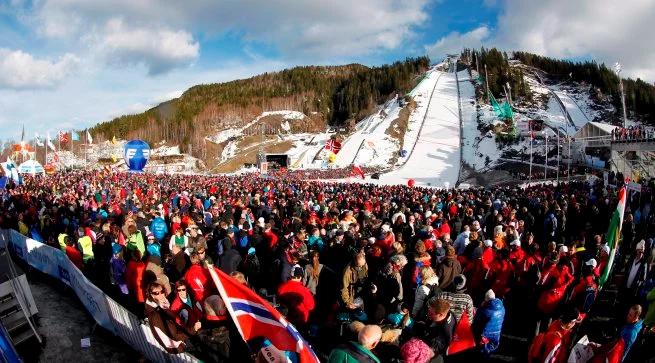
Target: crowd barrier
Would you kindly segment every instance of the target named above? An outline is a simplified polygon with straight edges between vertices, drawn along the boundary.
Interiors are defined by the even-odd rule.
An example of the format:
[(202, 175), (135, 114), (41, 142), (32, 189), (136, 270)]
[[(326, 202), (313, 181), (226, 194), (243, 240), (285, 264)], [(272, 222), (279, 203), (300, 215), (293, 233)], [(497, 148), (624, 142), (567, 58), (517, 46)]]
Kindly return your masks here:
[(149, 327), (142, 323), (140, 319), (119, 304), (90, 282), (77, 267), (72, 264), (63, 251), (26, 237), (14, 230), (0, 230), (0, 247), (7, 247), (18, 257), (34, 268), (59, 280), (71, 287), (87, 310), (93, 317), (96, 323), (122, 339), (132, 348), (152, 362), (201, 362), (189, 353), (169, 354), (158, 344)]

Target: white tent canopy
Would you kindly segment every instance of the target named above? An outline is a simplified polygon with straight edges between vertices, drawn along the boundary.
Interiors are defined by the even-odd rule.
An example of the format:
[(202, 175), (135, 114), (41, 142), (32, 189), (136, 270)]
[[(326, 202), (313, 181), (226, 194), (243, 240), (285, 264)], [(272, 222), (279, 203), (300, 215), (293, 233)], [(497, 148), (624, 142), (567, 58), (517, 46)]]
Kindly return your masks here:
[(29, 174), (31, 175), (42, 174), (46, 173), (42, 165), (37, 161), (32, 159), (24, 162), (18, 167), (18, 171), (22, 174)]

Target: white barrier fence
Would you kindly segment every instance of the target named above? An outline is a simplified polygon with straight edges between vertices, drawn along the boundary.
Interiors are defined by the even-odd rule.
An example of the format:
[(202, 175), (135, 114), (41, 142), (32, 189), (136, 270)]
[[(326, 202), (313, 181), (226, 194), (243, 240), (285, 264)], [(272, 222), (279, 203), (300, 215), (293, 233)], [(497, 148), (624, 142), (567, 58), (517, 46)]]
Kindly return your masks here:
[(14, 230), (0, 230), (0, 247), (8, 247), (20, 258), (35, 269), (59, 279), (73, 289), (82, 303), (98, 324), (124, 340), (131, 347), (142, 354), (152, 362), (200, 362), (197, 358), (187, 353), (173, 355), (166, 352), (158, 343), (152, 334), (151, 329), (142, 323), (138, 317), (130, 312), (104, 293), (88, 280), (78, 268), (72, 264), (63, 251), (44, 244), (26, 237)]

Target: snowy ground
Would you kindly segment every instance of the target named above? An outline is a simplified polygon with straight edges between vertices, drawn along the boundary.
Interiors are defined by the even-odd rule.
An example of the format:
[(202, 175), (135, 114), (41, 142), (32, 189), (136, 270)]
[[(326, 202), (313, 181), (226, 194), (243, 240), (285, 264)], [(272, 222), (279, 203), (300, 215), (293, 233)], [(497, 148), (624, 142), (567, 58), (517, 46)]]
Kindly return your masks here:
[(349, 136), (342, 144), (342, 149), (337, 156), (336, 165), (339, 167), (343, 167), (353, 164), (364, 166), (388, 166), (394, 154), (398, 154), (400, 144), (386, 133), (387, 129), (391, 126), (392, 122), (398, 118), (401, 109), (398, 97), (394, 97), (377, 110), (377, 112), (365, 118), (359, 122), (354, 133)]
[(418, 86), (410, 93), (417, 105), (414, 111), (410, 114), (408, 122), (408, 128), (406, 131), (403, 142), (403, 149), (407, 151), (407, 155), (405, 158), (399, 157), (396, 165), (401, 165), (405, 163), (410, 156), (412, 149), (416, 143), (431, 99), (439, 78), (444, 73), (434, 70), (440, 65), (437, 65), (430, 70)]
[(462, 114), (462, 124), (463, 156), (465, 162), (476, 171), (484, 168), (488, 157), (490, 162), (494, 162), (499, 158), (500, 153), (496, 145), (495, 134), (491, 132), (482, 135), (478, 129), (478, 115), (476, 98), (474, 85), (469, 78), (468, 71), (463, 71), (458, 73), (461, 98)]
[(417, 186), (451, 187), (457, 183), (460, 166), (460, 131), (458, 111), (457, 85), (454, 73), (443, 73), (434, 71), (442, 74), (434, 80), (436, 87), (431, 98), (424, 123), (418, 137), (414, 150), (403, 165), (399, 168), (381, 176), (380, 182), (386, 184), (406, 184), (409, 179), (414, 179)]
[(208, 140), (218, 144), (223, 142), (231, 138), (241, 136), (243, 135), (245, 130), (255, 125), (261, 119), (267, 116), (281, 115), (286, 122), (303, 120), (306, 116), (302, 112), (290, 110), (279, 110), (277, 111), (266, 111), (241, 128), (231, 128), (223, 130), (213, 135), (207, 137)]
[(332, 135), (327, 132), (317, 134), (311, 134), (307, 133), (297, 134), (285, 137), (293, 139), (294, 145), (287, 153), (290, 158), (290, 167), (294, 169), (298, 168), (302, 169), (309, 168), (317, 168), (322, 165), (322, 161), (318, 160), (314, 163), (314, 159), (319, 152), (324, 149), (325, 144)]
[(572, 121), (574, 124), (576, 129), (580, 129), (587, 123), (593, 120), (593, 118), (590, 118), (581, 108), (578, 104), (566, 91), (562, 90), (554, 90), (554, 92), (564, 105), (566, 110), (570, 116)]

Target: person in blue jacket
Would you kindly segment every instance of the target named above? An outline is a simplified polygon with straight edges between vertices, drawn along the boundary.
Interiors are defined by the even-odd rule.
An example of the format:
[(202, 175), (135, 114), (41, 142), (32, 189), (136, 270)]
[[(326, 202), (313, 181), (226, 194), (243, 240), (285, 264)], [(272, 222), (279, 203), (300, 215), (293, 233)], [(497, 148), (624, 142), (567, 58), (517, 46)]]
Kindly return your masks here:
[(161, 244), (161, 242), (168, 232), (168, 228), (165, 221), (161, 216), (159, 212), (155, 212), (155, 217), (152, 221), (150, 225), (150, 230), (153, 234), (157, 242)]
[(472, 329), (480, 347), (482, 353), (488, 355), (495, 351), (498, 347), (500, 342), (501, 332), (505, 314), (505, 309), (502, 300), (495, 297), (494, 291), (489, 289), (485, 295), (483, 303), (476, 313), (473, 322)]
[(624, 361), (629, 352), (633, 344), (636, 340), (643, 326), (643, 321), (640, 317), (642, 313), (642, 307), (638, 304), (634, 304), (629, 310), (626, 318), (626, 322), (621, 329), (620, 336), (623, 340), (625, 344), (625, 347), (622, 361)]

